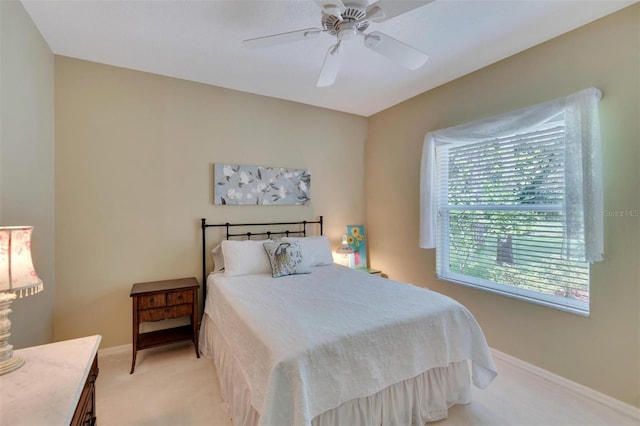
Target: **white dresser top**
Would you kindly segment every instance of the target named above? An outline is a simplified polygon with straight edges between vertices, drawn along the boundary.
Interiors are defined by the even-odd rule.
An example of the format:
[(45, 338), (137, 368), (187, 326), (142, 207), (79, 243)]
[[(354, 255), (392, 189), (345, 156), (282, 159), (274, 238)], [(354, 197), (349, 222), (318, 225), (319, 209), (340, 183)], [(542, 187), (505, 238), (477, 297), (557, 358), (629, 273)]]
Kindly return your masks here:
[(69, 425), (73, 416), (100, 342), (100, 335), (91, 336), (22, 349), (14, 351), (14, 354), (25, 360), (25, 364), (19, 369), (0, 377), (0, 426), (24, 425), (32, 426), (47, 425)]

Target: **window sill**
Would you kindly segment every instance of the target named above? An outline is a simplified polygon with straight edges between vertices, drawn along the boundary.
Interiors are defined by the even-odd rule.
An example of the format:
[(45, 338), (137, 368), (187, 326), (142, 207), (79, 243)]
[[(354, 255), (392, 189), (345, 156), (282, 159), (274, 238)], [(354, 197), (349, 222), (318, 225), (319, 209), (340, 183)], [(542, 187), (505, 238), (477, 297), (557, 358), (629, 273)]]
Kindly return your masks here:
[(549, 295), (533, 292), (518, 288), (493, 283), (489, 282), (485, 283), (472, 283), (461, 280), (454, 277), (447, 277), (440, 275), (436, 275), (438, 279), (451, 283), (518, 300), (550, 308), (585, 317), (590, 317), (589, 307), (589, 303), (580, 302)]

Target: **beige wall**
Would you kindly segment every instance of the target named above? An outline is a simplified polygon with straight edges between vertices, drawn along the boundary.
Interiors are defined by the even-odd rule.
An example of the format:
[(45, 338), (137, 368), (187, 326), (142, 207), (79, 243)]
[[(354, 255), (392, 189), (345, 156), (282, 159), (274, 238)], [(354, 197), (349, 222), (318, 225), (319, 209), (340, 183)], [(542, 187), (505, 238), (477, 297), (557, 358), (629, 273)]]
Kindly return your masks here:
[(465, 304), (478, 318), (491, 346), (512, 355), (631, 404), (639, 406), (640, 328), (640, 229), (638, 217), (605, 217), (605, 261), (591, 266), (591, 316), (587, 318), (467, 288), (435, 279), (435, 250), (418, 249), (419, 199), (419, 173), (422, 142), (426, 132), (478, 119), (562, 96), (594, 85), (605, 92), (600, 107), (604, 160), (605, 210), (636, 211), (640, 208), (640, 128), (640, 6), (636, 5), (552, 40), (395, 106), (370, 118), (367, 146), (367, 218), (372, 266), (385, 271), (393, 278), (414, 283), (446, 294)]
[[(57, 340), (97, 333), (103, 334), (103, 348), (131, 342), (131, 304), (129, 293), (133, 282), (201, 275), (199, 218), (205, 217), (212, 223), (306, 219), (325, 215), (326, 233), (336, 246), (347, 223), (361, 223), (364, 219), (364, 146), (368, 124), (365, 118), (275, 99), (63, 57), (56, 57), (56, 276), (58, 284), (55, 311), (55, 336)], [(312, 177), (310, 206), (213, 206), (213, 164), (217, 162), (275, 166), (310, 169)]]
[(11, 306), (12, 335), (10, 341), (14, 348), (18, 348), (47, 343), (53, 339), (53, 313), (56, 287), (55, 283), (54, 202), (54, 60), (53, 55), (20, 2), (12, 0), (1, 0), (0, 5), (0, 216), (0, 225), (34, 225), (32, 253), (35, 268), (44, 283), (44, 291), (34, 296), (15, 300)]

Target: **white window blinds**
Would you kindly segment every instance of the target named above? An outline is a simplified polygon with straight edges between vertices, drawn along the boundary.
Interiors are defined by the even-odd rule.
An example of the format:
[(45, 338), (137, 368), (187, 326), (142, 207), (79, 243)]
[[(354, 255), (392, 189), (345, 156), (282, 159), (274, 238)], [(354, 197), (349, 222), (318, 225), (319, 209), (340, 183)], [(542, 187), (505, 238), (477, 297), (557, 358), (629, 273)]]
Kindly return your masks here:
[(437, 275), (442, 278), (580, 313), (588, 313), (589, 287), (589, 263), (602, 259), (602, 193), (597, 106), (601, 93), (596, 89), (588, 89), (574, 95), (488, 119), (427, 134), (423, 150), (421, 188), (421, 226), (420, 245), (424, 248), (437, 247)]

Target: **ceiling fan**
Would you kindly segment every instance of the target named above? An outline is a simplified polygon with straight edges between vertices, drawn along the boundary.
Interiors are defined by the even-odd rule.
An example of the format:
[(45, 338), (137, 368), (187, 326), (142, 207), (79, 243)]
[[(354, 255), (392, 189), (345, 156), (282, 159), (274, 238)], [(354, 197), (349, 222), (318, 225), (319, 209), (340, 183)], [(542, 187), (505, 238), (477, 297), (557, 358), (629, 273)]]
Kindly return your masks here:
[(248, 48), (260, 48), (313, 38), (325, 33), (336, 37), (336, 43), (330, 47), (325, 56), (316, 85), (322, 87), (330, 86), (334, 83), (341, 64), (341, 55), (344, 49), (342, 45), (357, 37), (362, 38), (366, 47), (411, 70), (421, 67), (427, 60), (429, 56), (419, 50), (381, 32), (377, 31), (365, 33), (371, 23), (383, 22), (392, 18), (420, 7), (435, 0), (382, 0), (372, 3), (367, 0), (347, 0), (343, 4), (342, 0), (314, 0), (322, 10), (321, 24), (323, 28), (310, 28), (243, 40), (244, 45)]

